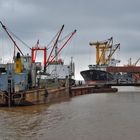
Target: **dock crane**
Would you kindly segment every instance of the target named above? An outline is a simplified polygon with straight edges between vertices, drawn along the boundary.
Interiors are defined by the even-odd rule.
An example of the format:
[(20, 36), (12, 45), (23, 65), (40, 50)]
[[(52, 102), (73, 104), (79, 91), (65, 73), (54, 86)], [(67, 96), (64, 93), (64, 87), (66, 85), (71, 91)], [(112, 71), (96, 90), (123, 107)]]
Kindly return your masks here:
[[(70, 36), (67, 36), (67, 40), (63, 43), (65, 44), (61, 44), (63, 45), (56, 51), (58, 52), (55, 52), (55, 54), (51, 60), (47, 63), (46, 67), (51, 63), (54, 61), (54, 60), (59, 54), (66, 45), (74, 35), (75, 34), (77, 30), (74, 30), (73, 32), (68, 35)], [(55, 45), (54, 44), (54, 46), (55, 46)]]
[[(67, 36), (67, 40), (63, 43), (65, 44), (62, 44), (61, 48), (58, 49), (57, 46), (60, 36), (61, 35), (64, 28), (64, 25), (62, 25), (62, 26), (58, 33), (57, 34), (56, 39), (53, 46), (51, 51), (48, 56), (48, 59), (47, 56), (47, 49), (49, 48), (45, 47), (43, 48), (39, 47), (39, 39), (37, 42), (35, 46), (35, 47), (32, 48), (32, 63), (35, 63), (36, 56), (36, 52), (42, 50), (40, 51), (44, 51), (44, 72), (46, 72), (46, 69), (48, 66), (50, 64), (54, 61), (55, 57), (56, 59), (58, 55), (70, 40), (76, 32), (76, 30), (75, 30)], [(55, 54), (52, 58), (52, 54), (55, 50)]]
[(44, 72), (46, 72), (46, 67), (50, 59), (52, 53), (57, 45), (57, 43), (61, 34), (64, 27), (64, 26), (63, 24), (59, 32), (58, 31), (58, 35), (56, 39), (53, 47), (48, 57), (48, 60), (47, 57), (47, 47), (43, 47), (43, 48), (39, 46), (39, 39), (37, 42), (35, 46), (36, 47), (32, 47), (32, 63), (35, 63), (36, 55), (37, 55), (37, 51), (43, 51), (44, 53)]
[(113, 42), (113, 37), (109, 38), (109, 39), (104, 41), (90, 42), (89, 45), (91, 46), (95, 45), (96, 49), (96, 65), (99, 65), (101, 62), (101, 64), (105, 64), (106, 58), (105, 59), (106, 55), (105, 57), (107, 51), (112, 48)]
[[(57, 46), (60, 36), (61, 35), (64, 28), (64, 26), (63, 24), (59, 32), (58, 31), (58, 35), (53, 46), (51, 51), (49, 55), (46, 63), (48, 64), (46, 65), (48, 65), (52, 54), (55, 48), (56, 50), (57, 48)], [(56, 51), (55, 51), (56, 53), (58, 52)]]

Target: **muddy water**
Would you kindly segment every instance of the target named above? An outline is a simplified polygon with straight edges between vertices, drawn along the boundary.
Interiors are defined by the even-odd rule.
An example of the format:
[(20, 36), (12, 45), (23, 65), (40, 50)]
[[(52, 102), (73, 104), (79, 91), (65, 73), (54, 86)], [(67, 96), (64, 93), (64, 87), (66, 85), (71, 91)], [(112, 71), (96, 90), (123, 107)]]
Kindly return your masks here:
[(54, 104), (49, 106), (45, 105), (32, 106), (28, 107), (4, 108), (0, 108), (0, 140), (138, 140), (140, 137), (140, 88), (136, 87), (131, 88), (123, 88), (119, 89), (119, 93), (111, 93), (93, 94), (85, 95), (73, 98), (71, 100)]

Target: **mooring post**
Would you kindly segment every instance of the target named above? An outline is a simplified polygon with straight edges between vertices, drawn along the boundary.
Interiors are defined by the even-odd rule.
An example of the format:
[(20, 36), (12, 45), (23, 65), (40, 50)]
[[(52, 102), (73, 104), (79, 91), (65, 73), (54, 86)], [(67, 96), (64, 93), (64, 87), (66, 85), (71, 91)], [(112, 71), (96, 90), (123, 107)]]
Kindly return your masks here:
[(69, 90), (69, 96), (72, 97), (72, 89), (71, 91), (72, 82), (71, 75), (69, 75), (69, 81), (68, 79), (69, 83), (68, 82)]
[(8, 107), (11, 107), (11, 89), (8, 93)]

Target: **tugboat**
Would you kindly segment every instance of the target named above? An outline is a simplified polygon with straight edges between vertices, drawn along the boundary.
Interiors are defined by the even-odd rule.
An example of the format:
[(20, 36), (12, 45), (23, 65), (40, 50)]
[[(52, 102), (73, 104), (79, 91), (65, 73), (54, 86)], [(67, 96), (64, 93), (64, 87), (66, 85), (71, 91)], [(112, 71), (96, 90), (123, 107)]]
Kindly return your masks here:
[(114, 76), (109, 72), (107, 72), (107, 68), (109, 67), (116, 66), (116, 64), (120, 62), (120, 61), (113, 58), (112, 57), (116, 50), (120, 48), (120, 43), (118, 44), (113, 45), (113, 37), (112, 37), (107, 40), (103, 41), (91, 42), (88, 44), (91, 46), (96, 46), (96, 65), (89, 65), (89, 70), (85, 70), (80, 72), (80, 73), (84, 79), (86, 84), (89, 85), (96, 85), (100, 86), (104, 85), (108, 82), (112, 82), (114, 80)]

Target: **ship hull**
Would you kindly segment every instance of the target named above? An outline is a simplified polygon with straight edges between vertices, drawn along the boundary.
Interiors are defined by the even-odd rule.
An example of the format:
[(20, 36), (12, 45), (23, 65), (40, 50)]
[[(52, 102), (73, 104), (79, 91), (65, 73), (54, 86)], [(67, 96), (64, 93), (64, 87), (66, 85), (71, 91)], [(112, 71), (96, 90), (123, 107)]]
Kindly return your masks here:
[(86, 71), (81, 71), (80, 73), (84, 79), (86, 84), (89, 85), (103, 85), (107, 83), (108, 82), (114, 81), (112, 80), (114, 79), (112, 74), (108, 72), (100, 70), (84, 70)]

